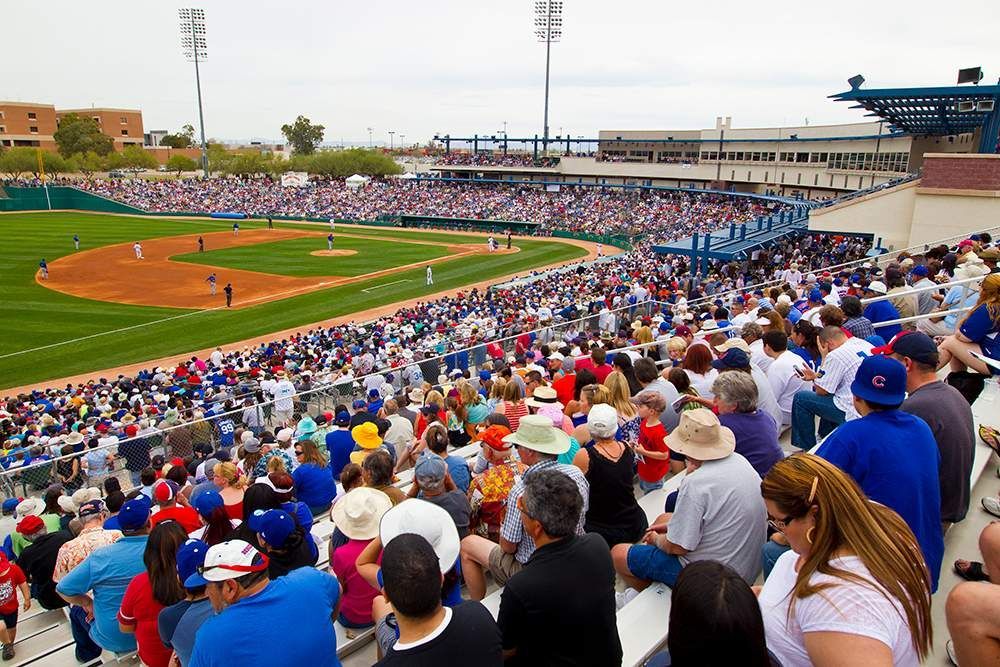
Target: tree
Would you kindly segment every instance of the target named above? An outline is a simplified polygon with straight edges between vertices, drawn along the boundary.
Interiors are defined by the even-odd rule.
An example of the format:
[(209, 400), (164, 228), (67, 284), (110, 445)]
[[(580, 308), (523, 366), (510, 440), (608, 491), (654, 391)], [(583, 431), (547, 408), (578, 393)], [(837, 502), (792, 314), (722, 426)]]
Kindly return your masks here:
[(103, 171), (105, 168), (105, 160), (94, 151), (89, 151), (86, 153), (78, 153), (73, 156), (78, 170), (83, 173), (89, 178), (95, 172)]
[(22, 174), (33, 173), (37, 171), (38, 162), (36, 149), (29, 147), (13, 147), (0, 154), (0, 172), (8, 174), (15, 179), (20, 178)]
[(292, 171), (304, 171), (313, 174), (339, 178), (343, 178), (356, 173), (364, 175), (379, 176), (398, 174), (402, 172), (400, 166), (390, 157), (378, 151), (359, 148), (344, 150), (323, 150), (311, 155), (294, 155), (288, 165)]
[(123, 164), (125, 168), (132, 169), (138, 171), (146, 169), (154, 169), (158, 166), (158, 162), (152, 154), (139, 146), (133, 145), (125, 146), (122, 152)]
[(313, 125), (308, 118), (299, 115), (292, 125), (285, 124), (281, 127), (281, 131), (292, 148), (294, 154), (309, 155), (314, 153), (323, 139), (325, 127), (321, 125)]
[(78, 153), (93, 151), (100, 155), (107, 155), (112, 152), (114, 145), (113, 139), (103, 134), (96, 121), (88, 117), (82, 117), (72, 112), (61, 118), (58, 128), (53, 136), (58, 145), (60, 154), (66, 157)]
[(182, 128), (179, 135), (185, 137), (188, 141), (190, 145), (195, 144), (195, 130), (191, 124), (185, 124)]
[(44, 169), (47, 175), (55, 175), (70, 172), (75, 165), (68, 159), (56, 153), (46, 151), (42, 153)]
[(161, 138), (159, 144), (162, 146), (166, 146), (172, 148), (187, 148), (191, 146), (191, 142), (190, 139), (182, 134), (168, 134)]
[(193, 171), (198, 169), (198, 163), (194, 160), (184, 155), (177, 154), (172, 156), (166, 161), (166, 166), (169, 171), (176, 171), (178, 179), (183, 171)]

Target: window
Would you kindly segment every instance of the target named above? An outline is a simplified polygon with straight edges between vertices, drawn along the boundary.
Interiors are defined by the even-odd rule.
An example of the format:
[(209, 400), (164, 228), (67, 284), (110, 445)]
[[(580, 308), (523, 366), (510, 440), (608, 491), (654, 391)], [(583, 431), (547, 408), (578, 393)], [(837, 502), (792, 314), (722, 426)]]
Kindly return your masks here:
[(5, 126), (0, 126), (0, 133), (5, 133), (6, 131), (6, 130)]
[(6, 119), (5, 118), (5, 112), (1, 110), (0, 111), (0, 120)]
[(38, 132), (38, 127), (36, 126), (30, 126), (29, 128), (29, 132), (33, 134), (37, 134)]
[(28, 112), (27, 116), (29, 120), (37, 120), (37, 116), (36, 112)]
[(127, 124), (127, 118), (124, 116), (120, 116), (120, 124)]
[(124, 136), (128, 136), (128, 130), (126, 129), (122, 129), (121, 131), (121, 135)]
[(92, 116), (92, 118), (96, 123), (100, 124), (101, 122), (101, 118), (98, 116)]

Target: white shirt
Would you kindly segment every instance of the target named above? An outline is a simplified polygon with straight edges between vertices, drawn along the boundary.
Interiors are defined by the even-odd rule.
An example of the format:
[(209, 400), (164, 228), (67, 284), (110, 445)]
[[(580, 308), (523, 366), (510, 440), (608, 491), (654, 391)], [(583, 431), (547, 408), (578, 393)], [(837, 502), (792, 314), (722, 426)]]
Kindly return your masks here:
[(758, 599), (763, 617), (767, 647), (784, 667), (808, 667), (812, 664), (805, 647), (804, 634), (811, 632), (835, 632), (862, 636), (880, 641), (891, 649), (894, 664), (904, 666), (921, 664), (912, 644), (910, 631), (900, 604), (885, 597), (879, 590), (870, 572), (856, 556), (834, 559), (832, 565), (872, 582), (870, 586), (815, 572), (810, 578), (810, 584), (833, 583), (833, 587), (796, 601), (790, 618), (788, 612), (797, 575), (795, 568), (799, 555), (789, 550), (779, 558), (765, 582)]
[(768, 381), (766, 374), (758, 368), (751, 364), (751, 375), (758, 389), (758, 408), (771, 416), (774, 420), (776, 425), (781, 423), (782, 415), (773, 391)]
[(691, 387), (696, 390), (701, 397), (708, 399), (715, 398), (711, 388), (715, 380), (718, 376), (718, 371), (714, 368), (710, 368), (708, 372), (703, 375), (690, 370), (684, 370), (690, 380)]
[(292, 397), (295, 393), (295, 387), (289, 380), (283, 379), (275, 384), (270, 390), (271, 395), (275, 398), (274, 408), (278, 411), (291, 411), (293, 407)]
[(785, 350), (774, 359), (767, 372), (767, 377), (779, 406), (782, 418), (782, 426), (791, 424), (791, 417), (792, 403), (796, 392), (810, 389), (809, 383), (796, 376), (794, 369), (800, 367), (804, 367), (805, 363), (800, 356), (792, 352)]
[(758, 339), (749, 344), (751, 365), (766, 373), (774, 360), (767, 356), (763, 349), (763, 339)]
[(820, 367), (820, 377), (815, 381), (815, 385), (834, 395), (834, 403), (836, 407), (844, 412), (848, 420), (858, 417), (853, 405), (853, 397), (850, 386), (854, 379), (857, 369), (865, 357), (870, 356), (873, 346), (865, 340), (853, 337), (845, 340), (843, 344), (828, 354)]

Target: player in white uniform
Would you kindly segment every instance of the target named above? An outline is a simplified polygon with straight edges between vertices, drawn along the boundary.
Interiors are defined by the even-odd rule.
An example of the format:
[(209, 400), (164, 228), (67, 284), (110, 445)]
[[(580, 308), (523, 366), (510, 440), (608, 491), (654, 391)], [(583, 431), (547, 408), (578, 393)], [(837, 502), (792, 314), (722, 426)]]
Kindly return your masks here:
[(433, 272), (431, 266), (427, 266), (426, 273), (426, 285), (433, 285)]
[(133, 248), (135, 255), (136, 259), (144, 259), (142, 251), (142, 245), (137, 241), (133, 244)]

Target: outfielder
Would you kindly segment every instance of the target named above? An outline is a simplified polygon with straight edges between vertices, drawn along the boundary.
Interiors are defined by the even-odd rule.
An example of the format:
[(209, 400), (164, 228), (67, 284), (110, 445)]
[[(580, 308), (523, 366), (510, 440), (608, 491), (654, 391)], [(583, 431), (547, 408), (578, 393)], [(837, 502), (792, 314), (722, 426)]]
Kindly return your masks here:
[(433, 285), (433, 273), (432, 268), (429, 264), (426, 269), (426, 285)]
[(76, 250), (79, 250), (80, 246), (80, 239), (78, 235), (74, 233), (73, 239), (74, 245)]

